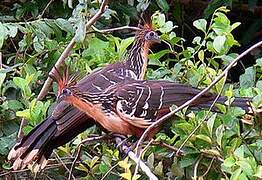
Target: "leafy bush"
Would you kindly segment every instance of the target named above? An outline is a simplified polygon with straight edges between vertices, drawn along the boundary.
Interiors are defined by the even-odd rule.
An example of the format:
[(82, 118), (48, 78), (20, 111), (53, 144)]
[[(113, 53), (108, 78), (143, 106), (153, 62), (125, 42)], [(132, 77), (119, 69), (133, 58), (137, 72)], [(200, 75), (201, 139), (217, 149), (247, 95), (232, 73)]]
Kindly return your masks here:
[[(47, 18), (43, 19), (41, 10), (49, 1), (34, 1), (15, 5), (11, 16), (16, 22), (9, 21), (0, 23), (0, 45), (5, 65), (0, 68), (0, 91), (1, 95), (0, 116), (0, 165), (3, 172), (15, 173), (10, 170), (10, 164), (5, 160), (8, 152), (15, 142), (15, 138), (19, 129), (20, 120), (24, 118), (29, 122), (22, 130), (27, 133), (51, 112), (55, 104), (56, 84), (43, 101), (37, 101), (36, 98), (50, 70), (66, 46), (76, 33), (77, 43), (70, 55), (66, 60), (72, 70), (79, 71), (84, 75), (99, 67), (115, 62), (124, 57), (128, 47), (133, 41), (133, 37), (115, 33), (111, 34), (87, 33), (84, 25), (87, 19), (94, 14), (100, 5), (96, 3), (83, 3), (75, 4), (71, 0), (62, 7), (61, 2), (55, 2), (54, 7), (59, 7), (57, 11), (52, 11), (46, 12)], [(156, 135), (156, 140), (169, 146), (153, 145), (148, 147), (142, 157), (152, 171), (160, 178), (176, 178), (227, 179), (251, 179), (262, 178), (262, 148), (260, 119), (253, 118), (253, 125), (242, 124), (241, 120), (244, 114), (242, 109), (230, 107), (235, 95), (253, 97), (253, 106), (258, 107), (262, 105), (262, 85), (261, 81), (262, 61), (261, 54), (255, 56), (256, 60), (254, 65), (245, 69), (245, 73), (240, 76), (239, 83), (227, 82), (225, 78), (220, 81), (212, 88), (212, 92), (221, 93), (228, 98), (226, 105), (218, 105), (219, 113), (206, 110), (190, 111), (183, 110), (176, 115), (161, 132)], [(100, 29), (114, 25), (124, 25), (133, 22), (138, 11), (153, 7), (152, 24), (161, 34), (161, 39), (168, 44), (153, 51), (149, 57), (148, 79), (166, 79), (192, 85), (196, 87), (203, 88), (210, 84), (237, 55), (232, 48), (240, 45), (233, 34), (241, 22), (231, 22), (227, 15), (229, 11), (224, 5), (211, 12), (210, 19), (198, 19), (192, 22), (194, 35), (192, 39), (179, 35), (179, 23), (168, 19), (174, 19), (166, 14), (171, 10), (166, 0), (160, 0), (151, 4), (147, 1), (130, 2), (126, 5), (113, 2), (101, 20), (96, 23), (96, 28)], [(74, 170), (76, 177), (101, 179), (110, 169), (108, 179), (118, 178), (131, 179), (136, 164), (128, 158), (123, 158), (113, 144), (104, 142), (97, 142), (92, 145), (85, 146), (80, 157), (80, 161)], [(59, 148), (55, 153), (66, 163), (71, 162), (77, 146), (82, 140), (94, 134), (101, 134), (99, 128), (93, 127), (76, 137), (74, 141)], [(62, 179), (69, 173), (61, 166), (48, 169), (41, 176), (48, 176)], [(177, 157), (174, 150), (183, 145), (183, 155)], [(132, 179), (147, 178), (142, 172)], [(208, 17), (211, 7), (210, 7), (205, 12)], [(24, 22), (23, 18), (30, 19)], [(72, 10), (68, 7), (76, 7)], [(31, 176), (30, 172), (25, 176)], [(122, 8), (120, 12), (118, 5)], [(17, 174), (22, 177), (22, 173)]]

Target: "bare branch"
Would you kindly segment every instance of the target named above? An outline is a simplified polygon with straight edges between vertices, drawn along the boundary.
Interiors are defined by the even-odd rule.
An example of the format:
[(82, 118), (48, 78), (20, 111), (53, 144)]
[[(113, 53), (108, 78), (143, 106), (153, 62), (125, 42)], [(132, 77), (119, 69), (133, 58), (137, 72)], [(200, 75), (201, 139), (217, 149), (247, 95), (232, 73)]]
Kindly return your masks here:
[[(70, 171), (63, 161), (60, 157), (55, 151), (54, 153), (56, 156), (58, 160), (56, 161), (60, 161), (62, 165), (63, 165), (67, 172), (68, 171), (70, 174)], [(72, 175), (73, 180), (77, 179)]]
[(48, 8), (54, 0), (50, 0), (42, 12), (38, 17), (38, 19), (41, 19)]
[(172, 116), (179, 111), (183, 109), (191, 104), (196, 100), (209, 91), (216, 83), (222, 79), (235, 64), (237, 64), (238, 61), (247, 54), (254, 49), (262, 45), (262, 41), (260, 41), (245, 51), (232, 61), (222, 73), (218, 76), (215, 79), (209, 86), (204, 89), (198, 94), (189, 101), (188, 101), (174, 110), (169, 113), (158, 120), (150, 125), (144, 132), (138, 142), (136, 147), (137, 151), (136, 153), (137, 155), (139, 151), (140, 153), (140, 148), (139, 150), (140, 145), (144, 140), (147, 136), (150, 131), (155, 127), (158, 126), (164, 122), (164, 121)]
[(26, 119), (24, 118), (22, 118), (20, 124), (19, 130), (17, 136), (18, 139), (20, 139), (24, 136), (23, 132), (23, 128), (27, 123)]
[(130, 158), (138, 164), (139, 164), (139, 167), (140, 165), (142, 171), (148, 176), (150, 180), (158, 180), (158, 178), (152, 173), (150, 169), (142, 160), (138, 159), (134, 152), (130, 151), (128, 154), (129, 158)]
[[(50, 74), (52, 74), (55, 70), (54, 66), (55, 67), (58, 69), (62, 66), (62, 64), (64, 61), (68, 56), (74, 46), (76, 42), (76, 40), (75, 36), (74, 36), (61, 55), (52, 69), (49, 73)], [(103, 1), (98, 12), (86, 23), (86, 29), (88, 29), (100, 18), (107, 8), (108, 0), (103, 0)], [(52, 83), (52, 79), (49, 77), (48, 77), (43, 86), (37, 98), (39, 100), (43, 99), (46, 94), (47, 94), (48, 90), (48, 89)]]
[(88, 143), (95, 142), (107, 139), (112, 136), (110, 135), (112, 134), (106, 134), (106, 135), (95, 137), (85, 139), (78, 144), (77, 149), (77, 153), (73, 162), (70, 169), (69, 173), (68, 180), (71, 180), (73, 170), (78, 159), (80, 155), (82, 148), (84, 145), (84, 144)]
[(199, 179), (197, 176), (198, 166), (202, 158), (202, 156), (200, 156), (195, 164), (193, 174), (194, 174), (193, 179)]
[(103, 176), (101, 179), (102, 180), (104, 180), (110, 172), (112, 172), (113, 169), (118, 166), (118, 163), (117, 163), (111, 167)]
[[(95, 32), (103, 33), (107, 33), (115, 31), (126, 30), (136, 30), (134, 31), (142, 30), (140, 28), (132, 26), (125, 26), (113, 28), (100, 30), (101, 29), (98, 29), (94, 26), (91, 27), (93, 28)], [(90, 33), (92, 33), (91, 31)]]
[(215, 159), (215, 157), (213, 158), (212, 159), (205, 173), (201, 176), (202, 178), (207, 175), (211, 168)]

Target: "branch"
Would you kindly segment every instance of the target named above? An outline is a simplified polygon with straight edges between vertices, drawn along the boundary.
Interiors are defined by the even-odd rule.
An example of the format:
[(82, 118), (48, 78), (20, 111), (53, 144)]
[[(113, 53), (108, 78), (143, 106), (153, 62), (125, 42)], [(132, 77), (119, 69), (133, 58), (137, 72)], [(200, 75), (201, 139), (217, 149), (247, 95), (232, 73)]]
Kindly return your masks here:
[[(95, 30), (94, 31), (94, 32), (105, 33), (113, 32), (113, 31), (128, 30), (136, 30), (134, 31), (142, 30), (140, 28), (132, 26), (125, 26), (113, 28), (100, 30), (101, 29), (98, 29), (94, 26), (91, 27)], [(88, 33), (93, 33), (93, 31), (91, 32)]]
[(131, 159), (136, 162), (140, 166), (142, 171), (148, 176), (150, 180), (158, 180), (158, 178), (153, 174), (148, 166), (142, 161), (138, 158), (137, 157), (134, 152), (130, 151), (129, 151), (128, 155), (130, 159)]
[(231, 62), (223, 72), (218, 76), (215, 79), (209, 86), (204, 89), (198, 94), (195, 96), (189, 101), (188, 101), (174, 110), (162, 117), (158, 120), (151, 124), (144, 132), (138, 142), (136, 148), (137, 148), (136, 152), (137, 150), (136, 154), (138, 154), (140, 145), (144, 140), (147, 136), (150, 131), (155, 127), (158, 126), (164, 122), (164, 121), (172, 116), (179, 111), (183, 109), (191, 104), (199, 98), (204, 94), (208, 92), (216, 83), (222, 79), (235, 64), (237, 64), (238, 61), (247, 54), (254, 49), (262, 45), (262, 41), (259, 42), (252, 46), (241, 54)]
[(71, 180), (72, 175), (73, 177), (72, 172), (79, 157), (83, 146), (84, 146), (84, 144), (88, 143), (95, 142), (107, 139), (111, 137), (111, 134), (107, 134), (105, 135), (96, 137), (88, 138), (80, 142), (80, 143), (77, 147), (77, 153), (73, 162), (70, 169), (69, 173), (68, 180)]
[(25, 118), (22, 118), (21, 122), (20, 123), (19, 131), (18, 132), (17, 137), (19, 140), (23, 138), (22, 137), (24, 136), (23, 130), (23, 128), (27, 123), (27, 122)]
[(41, 19), (46, 11), (54, 0), (50, 0), (46, 6), (43, 11), (38, 17), (38, 19)]
[[(55, 72), (55, 68), (58, 69), (62, 66), (62, 64), (64, 61), (68, 56), (74, 46), (76, 42), (75, 40), (76, 40), (75, 36), (74, 36), (61, 55), (52, 69), (49, 73), (50, 74), (54, 73)], [(103, 0), (102, 4), (101, 4), (100, 8), (96, 14), (88, 21), (86, 25), (86, 29), (88, 29), (100, 18), (107, 8), (108, 0)], [(43, 86), (37, 98), (39, 100), (43, 99), (46, 94), (47, 94), (48, 90), (52, 83), (52, 79), (49, 77), (48, 77)]]
[[(127, 152), (129, 158), (133, 160), (137, 165), (136, 167), (140, 166), (142, 171), (147, 175), (150, 180), (158, 180), (158, 178), (152, 173), (150, 169), (144, 162), (140, 160), (140, 157), (137, 157), (134, 152), (131, 151), (129, 147), (124, 144), (126, 143), (122, 143), (122, 139), (118, 137), (116, 137), (115, 140), (117, 144), (121, 143), (121, 149), (125, 152)], [(154, 141), (152, 140), (151, 140), (144, 149), (144, 150), (148, 148), (148, 146)], [(134, 175), (134, 176), (136, 175), (138, 170), (136, 168)]]
[(178, 149), (176, 153), (176, 157), (177, 156), (179, 155), (181, 150), (189, 139), (194, 135), (197, 130), (201, 127), (202, 123), (206, 121), (209, 116), (209, 114), (215, 105), (215, 104), (218, 100), (221, 95), (224, 88), (224, 86), (226, 82), (226, 78), (228, 73), (225, 74), (225, 79), (223, 83), (222, 88), (221, 87), (220, 91), (213, 102), (212, 103), (206, 115), (203, 120), (199, 122), (199, 123), (192, 131), (181, 145)]
[[(66, 171), (70, 173), (70, 171), (63, 161), (60, 157), (56, 152), (53, 153), (56, 155), (57, 159), (57, 161), (60, 161), (62, 165), (63, 165), (66, 170)], [(76, 180), (76, 178), (72, 175), (73, 180)], [(76, 163), (76, 162), (75, 161), (75, 163)]]

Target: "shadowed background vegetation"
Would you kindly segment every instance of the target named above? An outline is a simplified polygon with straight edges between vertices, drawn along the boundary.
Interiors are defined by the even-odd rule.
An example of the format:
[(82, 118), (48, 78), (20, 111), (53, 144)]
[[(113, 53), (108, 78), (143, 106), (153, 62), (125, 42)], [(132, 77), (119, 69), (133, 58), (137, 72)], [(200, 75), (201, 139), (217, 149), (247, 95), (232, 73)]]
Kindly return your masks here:
[[(14, 145), (22, 118), (27, 119), (27, 124), (23, 129), (23, 133), (28, 133), (31, 129), (48, 116), (55, 105), (56, 84), (53, 85), (48, 94), (42, 101), (37, 101), (36, 98), (52, 67), (72, 38), (76, 35), (77, 43), (72, 52), (66, 61), (72, 71), (80, 71), (82, 76), (97, 68), (117, 61), (123, 58), (129, 46), (133, 41), (134, 32), (127, 30), (118, 31), (107, 34), (102, 34), (98, 32), (86, 33), (95, 29), (85, 30), (85, 24), (88, 18), (96, 13), (99, 7), (99, 1), (83, 0), (16, 0), (2, 0), (0, 4), (0, 46), (1, 50), (0, 63), (0, 178), (33, 178), (31, 171), (14, 172), (10, 169), (11, 165), (6, 159), (9, 150)], [(262, 40), (262, 3), (256, 0), (215, 0), (211, 1), (199, 0), (158, 0), (152, 1), (144, 0), (110, 1), (108, 9), (101, 19), (96, 22), (95, 26), (98, 30), (128, 25), (137, 26), (142, 12), (150, 16), (162, 39), (171, 44), (162, 43), (152, 49), (147, 74), (147, 79), (166, 79), (180, 82), (201, 88), (207, 87), (237, 55), (255, 43)], [(211, 113), (206, 110), (192, 111), (182, 111), (169, 121), (161, 132), (157, 134), (156, 139), (178, 149), (200, 122), (202, 124), (182, 148), (184, 155), (177, 157), (172, 149), (156, 145), (151, 145), (143, 155), (143, 159), (151, 169), (160, 179), (169, 178), (188, 179), (199, 177), (205, 179), (219, 179), (224, 178), (239, 179), (251, 179), (262, 178), (262, 148), (261, 119), (254, 118), (251, 125), (242, 123), (243, 110), (225, 105), (218, 105), (220, 113)], [(100, 179), (115, 165), (106, 178), (111, 179), (125, 178), (130, 179), (135, 166), (133, 161), (121, 155), (112, 142), (98, 142), (84, 147), (79, 160), (73, 172), (75, 177), (79, 178)], [(257, 48), (244, 58), (230, 72), (226, 80), (222, 80), (213, 87), (212, 92), (219, 93), (223, 87), (222, 93), (228, 98), (228, 104), (233, 101), (233, 96), (244, 96), (253, 97), (253, 104), (256, 108), (262, 105), (262, 67), (261, 48)], [(78, 136), (75, 140), (60, 148), (53, 155), (49, 165), (44, 172), (38, 175), (38, 179), (66, 179), (69, 171), (61, 164), (61, 160), (69, 169), (77, 146), (82, 140), (94, 134), (98, 135), (102, 134), (101, 130), (94, 126)], [(141, 171), (140, 178), (147, 179)], [(204, 121), (206, 114), (208, 118)]]

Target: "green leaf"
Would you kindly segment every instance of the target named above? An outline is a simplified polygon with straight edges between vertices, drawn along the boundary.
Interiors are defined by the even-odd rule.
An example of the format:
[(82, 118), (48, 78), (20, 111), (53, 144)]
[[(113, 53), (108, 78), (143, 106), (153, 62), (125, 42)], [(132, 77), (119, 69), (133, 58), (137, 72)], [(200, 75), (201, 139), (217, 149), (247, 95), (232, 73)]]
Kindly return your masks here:
[(213, 128), (214, 124), (217, 114), (218, 113), (216, 113), (212, 114), (212, 115), (207, 121), (207, 125), (211, 138), (213, 133)]
[(169, 5), (166, 0), (156, 0), (157, 3), (160, 8), (165, 12), (167, 12), (169, 9)]
[(256, 72), (254, 67), (250, 67), (245, 69), (245, 73), (240, 76), (240, 87), (244, 88), (253, 87), (255, 86)]
[(147, 160), (147, 164), (150, 169), (154, 169), (154, 153), (152, 153), (148, 156)]
[(235, 165), (236, 161), (231, 155), (228, 159), (227, 157), (223, 163), (223, 165), (230, 168), (231, 167)]
[(33, 40), (33, 44), (34, 48), (36, 51), (37, 52), (42, 52), (44, 49), (44, 40), (43, 39), (39, 39), (36, 35)]
[(236, 28), (242, 24), (239, 22), (235, 22), (237, 23), (232, 24), (231, 29), (231, 31), (235, 29)]
[(239, 180), (245, 180), (249, 179), (246, 174), (247, 173), (242, 172), (239, 177)]
[(154, 172), (158, 175), (160, 176), (163, 175), (163, 164), (161, 160), (155, 168)]
[(86, 36), (86, 29), (85, 22), (84, 20), (80, 20), (77, 26), (77, 29), (75, 33), (75, 38), (76, 42), (83, 42)]
[(238, 157), (239, 158), (244, 158), (244, 146), (242, 145), (234, 151), (234, 155)]
[(193, 22), (193, 26), (194, 26), (198, 29), (204, 32), (205, 34), (206, 32), (207, 21), (204, 19), (199, 19)]
[(10, 24), (6, 24), (7, 29), (8, 29), (7, 33), (10, 37), (14, 38), (17, 34), (18, 30), (18, 27), (15, 25)]
[(128, 46), (133, 43), (134, 39), (134, 37), (129, 37), (131, 38), (127, 38), (121, 41), (120, 46), (118, 52), (119, 50), (119, 57), (122, 57), (124, 54)]
[(236, 164), (240, 166), (243, 171), (249, 176), (252, 176), (254, 172), (253, 171), (252, 167), (251, 166), (248, 162), (244, 160), (239, 160), (241, 161), (236, 161)]
[(159, 30), (162, 34), (163, 33), (167, 33), (173, 30), (174, 26), (173, 27), (173, 22), (171, 21), (166, 22), (160, 29), (159, 27)]
[(260, 165), (258, 165), (255, 173), (254, 176), (259, 178), (262, 179), (262, 166)]
[(226, 41), (226, 37), (224, 36), (219, 36), (215, 37), (215, 38), (213, 42), (213, 46), (215, 50), (219, 53), (221, 52), (223, 48)]
[(30, 113), (29, 109), (28, 109), (21, 111), (17, 111), (16, 114), (16, 116), (25, 118), (26, 119), (30, 119)]
[(201, 50), (198, 52), (198, 57), (200, 61), (203, 61), (204, 59), (204, 52), (205, 51)]
[(66, 20), (61, 18), (59, 18), (55, 20), (55, 24), (61, 29), (71, 34), (74, 34), (74, 31), (73, 26), (69, 23), (70, 22)]
[(153, 27), (157, 29), (165, 25), (165, 20), (166, 22), (165, 17), (165, 15), (157, 11), (157, 12), (152, 15), (152, 21)]
[(195, 135), (195, 137), (202, 140), (208, 142), (206, 143), (212, 144), (212, 139), (211, 141), (210, 137), (207, 136), (202, 134), (197, 134), (199, 135)]
[(5, 72), (1, 72), (0, 70), (0, 91), (2, 86), (2, 85), (6, 77), (6, 73)]
[(94, 167), (94, 166), (97, 162), (99, 159), (99, 157), (98, 156), (94, 156), (89, 165), (90, 168)]
[(23, 105), (20, 101), (16, 100), (8, 100), (7, 102), (6, 100), (7, 107), (5, 108), (9, 109), (14, 110), (16, 111), (19, 110), (23, 108)]
[(6, 27), (0, 22), (0, 48), (1, 50), (3, 45), (5, 38), (6, 40), (7, 31), (8, 31)]
[(222, 146), (222, 140), (224, 133), (225, 130), (224, 125), (220, 125), (216, 130), (216, 132), (217, 142), (220, 147)]
[(257, 60), (256, 58), (256, 66), (258, 66), (262, 67), (262, 58), (258, 58)]
[(89, 173), (89, 169), (84, 166), (86, 165), (80, 164), (75, 168), (77, 169), (84, 172)]
[(109, 169), (109, 167), (105, 164), (103, 163), (99, 165), (99, 169), (101, 173), (106, 173)]
[(29, 88), (29, 84), (26, 79), (24, 79), (20, 77), (15, 77), (14, 76), (13, 81), (15, 84), (17, 86), (21, 89), (26, 97), (29, 97), (31, 94), (31, 89)]
[(194, 44), (200, 45), (201, 39), (201, 37), (200, 36), (196, 36), (196, 38), (195, 36), (192, 42)]
[(242, 171), (241, 168), (239, 168), (235, 170), (232, 175), (231, 174), (230, 180), (239, 180), (239, 177)]

